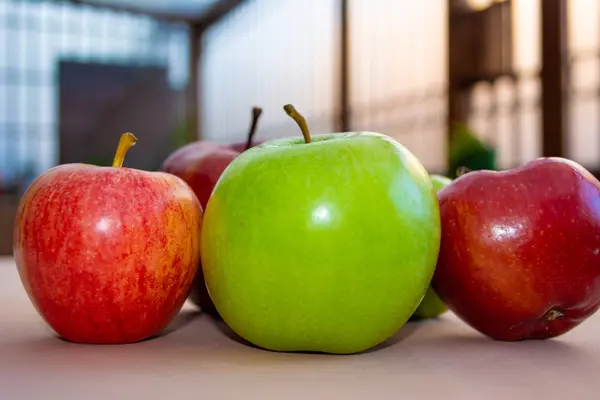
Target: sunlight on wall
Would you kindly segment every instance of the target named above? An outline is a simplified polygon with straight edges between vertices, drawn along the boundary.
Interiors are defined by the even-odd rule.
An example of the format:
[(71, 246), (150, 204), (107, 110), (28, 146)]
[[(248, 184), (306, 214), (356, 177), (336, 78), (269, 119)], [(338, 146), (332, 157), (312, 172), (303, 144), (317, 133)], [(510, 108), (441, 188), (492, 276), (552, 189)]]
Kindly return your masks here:
[[(337, 69), (339, 60), (337, 0), (278, 1), (276, 8), (272, 0), (255, 0), (212, 29), (207, 38), (203, 69), (203, 83), (206, 96), (203, 108), (203, 129), (205, 138), (219, 142), (242, 141), (250, 119), (250, 109), (254, 104), (266, 107), (258, 137), (266, 138), (296, 134), (295, 128), (281, 110), (283, 103), (293, 102), (308, 118), (316, 133), (336, 129), (334, 116), (339, 86)], [(446, 143), (445, 139), (447, 8), (447, 0), (393, 1), (353, 0), (350, 4), (351, 125), (353, 129), (378, 131), (394, 137), (410, 149), (431, 171), (445, 170)], [(517, 84), (506, 77), (493, 84), (481, 83), (474, 90), (474, 112), (471, 122), (477, 134), (497, 147), (500, 168), (513, 167), (542, 155), (539, 71), (541, 67), (540, 0), (513, 0), (514, 61)], [(594, 0), (569, 0), (569, 47), (579, 58), (573, 65), (572, 84), (580, 92), (587, 91), (587, 95), (574, 96), (571, 104), (567, 155), (586, 165), (598, 166), (600, 145), (598, 113), (600, 104), (595, 93), (600, 77), (600, 66), (598, 61), (600, 1)]]
[(541, 66), (541, 59), (540, 54), (541, 50), (540, 21), (540, 0), (513, 0), (513, 22), (514, 44), (514, 50), (513, 54), (515, 67), (518, 71), (537, 71)]
[(567, 142), (567, 155), (587, 166), (600, 167), (600, 125), (598, 119), (600, 104), (597, 94), (599, 81), (600, 65), (598, 58), (600, 27), (599, 23), (600, 5), (597, 0), (568, 0), (569, 21), (568, 44), (574, 57), (571, 74), (571, 84), (573, 93), (571, 93), (569, 123), (569, 134)]
[(388, 1), (352, 0), (351, 5), (351, 52), (352, 80), (350, 90), (352, 98), (353, 128), (361, 130), (373, 130), (392, 136), (414, 153), (428, 169), (438, 171), (445, 169), (445, 102), (444, 93), (446, 85), (446, 15), (447, 11), (446, 0), (408, 1)]
[[(220, 142), (237, 141), (243, 139), (253, 105), (261, 105), (266, 109), (258, 137), (286, 136), (295, 133), (295, 129), (280, 109), (285, 102), (293, 102), (305, 113), (314, 131), (320, 132), (337, 129), (334, 118), (339, 87), (338, 0), (281, 1), (274, 8), (272, 1), (263, 0), (250, 3), (207, 35), (203, 69), (203, 83), (206, 96), (202, 111), (204, 138)], [(429, 0), (425, 2), (401, 2), (353, 0), (350, 5), (350, 44), (352, 128), (378, 131), (394, 137), (403, 143), (429, 167), (439, 169), (445, 167), (443, 129), (445, 73), (445, 0)]]
[(600, 30), (598, 23), (598, 18), (600, 7), (597, 0), (567, 0), (569, 18), (568, 22), (569, 26), (568, 32), (569, 40), (569, 45), (571, 50), (580, 51), (588, 51), (597, 49)]
[(299, 133), (293, 122), (284, 112), (282, 108), (285, 103), (293, 103), (299, 111), (305, 115), (314, 133), (326, 132), (335, 129), (333, 116), (338, 87), (336, 70), (338, 63), (338, 41), (335, 28), (338, 0), (313, 0), (276, 2), (272, 0), (250, 2), (242, 6), (224, 21), (209, 31), (205, 39), (205, 53), (202, 68), (202, 82), (205, 98), (202, 110), (202, 138), (222, 143), (244, 140), (251, 113), (251, 106), (263, 106), (264, 112), (256, 135), (257, 139), (295, 135)]

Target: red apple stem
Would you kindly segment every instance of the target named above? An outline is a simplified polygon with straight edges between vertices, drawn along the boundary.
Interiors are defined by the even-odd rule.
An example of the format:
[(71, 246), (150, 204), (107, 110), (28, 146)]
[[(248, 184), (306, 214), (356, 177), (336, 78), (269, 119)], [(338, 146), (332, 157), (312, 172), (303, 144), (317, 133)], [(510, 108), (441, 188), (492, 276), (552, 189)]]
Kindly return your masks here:
[(122, 167), (124, 160), (126, 154), (128, 150), (136, 144), (137, 140), (136, 136), (129, 132), (122, 134), (113, 160), (112, 167), (118, 168)]
[(253, 107), (252, 112), (252, 119), (250, 128), (247, 137), (247, 141), (245, 146), (245, 150), (248, 150), (252, 145), (252, 141), (255, 134), (258, 122), (263, 110), (259, 107)]
[(472, 170), (466, 167), (462, 166), (458, 168), (457, 169), (456, 173), (457, 177), (462, 177), (460, 176), (464, 175), (468, 173), (473, 171)]
[(311, 137), (306, 120), (300, 113), (298, 113), (294, 106), (290, 104), (284, 106), (285, 112), (297, 123), (301, 131), (304, 138), (306, 144), (311, 143)]

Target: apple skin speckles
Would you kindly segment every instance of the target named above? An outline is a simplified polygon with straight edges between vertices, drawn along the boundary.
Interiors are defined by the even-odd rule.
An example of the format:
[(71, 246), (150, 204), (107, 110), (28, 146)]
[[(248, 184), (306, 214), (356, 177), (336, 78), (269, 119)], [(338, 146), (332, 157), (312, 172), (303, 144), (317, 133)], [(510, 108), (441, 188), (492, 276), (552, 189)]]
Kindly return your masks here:
[(203, 213), (197, 197), (184, 181), (172, 175), (160, 172), (149, 172), (125, 168), (100, 167), (81, 164), (66, 164), (51, 169), (34, 181), (23, 196), (15, 221), (14, 254), (23, 284), (34, 306), (49, 325), (64, 339), (75, 342), (96, 343), (124, 343), (135, 342), (160, 334), (181, 308), (188, 294), (200, 260), (200, 241)]
[[(539, 339), (559, 336), (576, 327), (596, 311), (600, 304), (600, 183), (580, 166), (571, 161), (557, 158), (540, 158), (519, 168), (501, 172), (475, 171), (462, 176), (439, 193), (442, 234), (439, 257), (432, 285), (447, 306), (458, 316), (474, 328), (494, 339), (512, 341), (533, 338)], [(561, 310), (558, 315), (550, 310)]]

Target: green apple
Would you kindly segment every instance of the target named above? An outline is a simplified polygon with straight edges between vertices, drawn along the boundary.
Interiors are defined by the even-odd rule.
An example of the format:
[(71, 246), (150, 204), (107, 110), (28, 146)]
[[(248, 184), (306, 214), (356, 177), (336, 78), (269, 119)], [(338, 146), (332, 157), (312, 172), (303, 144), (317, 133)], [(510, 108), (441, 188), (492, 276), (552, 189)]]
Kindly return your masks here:
[(304, 119), (290, 104), (283, 108), (299, 125), (305, 138), (291, 137), (268, 141), (243, 153), (230, 164), (219, 179), (210, 198), (204, 219), (201, 246), (203, 272), (210, 296), (223, 319), (238, 335), (257, 346), (274, 351), (304, 351), (341, 354), (362, 352), (390, 338), (411, 316), (424, 296), (433, 275), (439, 250), (441, 231), (438, 201), (431, 179), (421, 163), (403, 146), (385, 135), (369, 132), (332, 133), (311, 137)]
[[(434, 318), (444, 313), (448, 310), (445, 304), (441, 300), (431, 286), (430, 286), (427, 291), (424, 298), (415, 312), (411, 319), (418, 320)], [(444, 176), (433, 174), (431, 178), (434, 188), (436, 192), (449, 185), (453, 181), (449, 178)]]

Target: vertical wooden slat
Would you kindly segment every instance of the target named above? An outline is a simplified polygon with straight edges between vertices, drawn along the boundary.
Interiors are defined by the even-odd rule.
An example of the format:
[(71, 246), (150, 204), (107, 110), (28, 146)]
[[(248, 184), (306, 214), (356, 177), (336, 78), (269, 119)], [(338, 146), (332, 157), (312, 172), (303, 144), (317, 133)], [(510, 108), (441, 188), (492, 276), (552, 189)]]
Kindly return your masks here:
[(472, 61), (463, 56), (463, 52), (460, 51), (462, 45), (461, 34), (457, 29), (457, 19), (455, 13), (456, 7), (456, 0), (448, 0), (447, 11), (447, 83), (448, 87), (447, 100), (447, 136), (448, 140), (451, 138), (454, 124), (460, 122), (467, 122), (469, 116), (470, 102), (470, 90), (462, 86), (460, 71), (465, 70), (464, 64)]
[(452, 17), (454, 5), (454, 0), (447, 0), (447, 60), (446, 62), (447, 96), (446, 129), (447, 131), (446, 135), (449, 142), (452, 134), (452, 126), (455, 120), (459, 117), (457, 91), (454, 82), (456, 79), (452, 60), (453, 48), (453, 40), (452, 36), (453, 30), (453, 17)]
[(349, 37), (350, 33), (349, 20), (349, 0), (340, 0), (340, 83), (339, 81), (340, 89), (340, 112), (339, 131), (349, 131), (351, 118), (350, 113), (350, 92), (349, 94), (350, 80), (349, 49), (350, 48)]
[(523, 114), (521, 96), (520, 92), (521, 88), (521, 78), (517, 75), (511, 80), (513, 91), (512, 104), (511, 108), (512, 124), (512, 131), (510, 135), (512, 146), (510, 147), (511, 153), (510, 163), (511, 163), (510, 167), (516, 167), (523, 161), (522, 138), (522, 116)]
[(566, 58), (567, 38), (567, 7), (566, 0), (540, 0), (541, 14), (541, 35), (542, 53), (541, 86), (542, 128), (542, 156), (549, 156), (564, 157), (566, 153), (565, 148), (567, 126), (567, 112), (566, 108), (567, 100), (568, 67)]
[(190, 24), (189, 35), (189, 77), (187, 91), (186, 107), (187, 115), (188, 141), (195, 141), (202, 138), (200, 116), (201, 100), (200, 98), (201, 94), (200, 86), (201, 50), (203, 27), (197, 24)]

